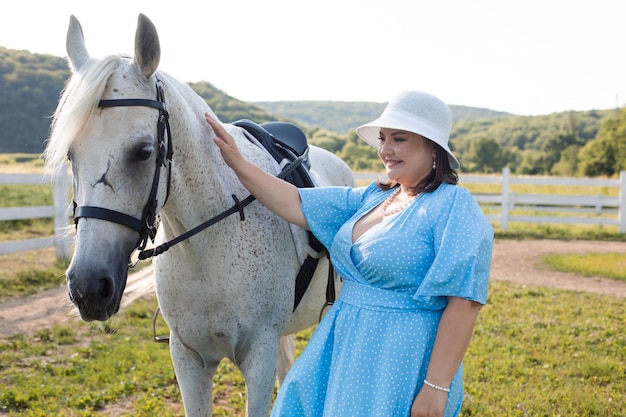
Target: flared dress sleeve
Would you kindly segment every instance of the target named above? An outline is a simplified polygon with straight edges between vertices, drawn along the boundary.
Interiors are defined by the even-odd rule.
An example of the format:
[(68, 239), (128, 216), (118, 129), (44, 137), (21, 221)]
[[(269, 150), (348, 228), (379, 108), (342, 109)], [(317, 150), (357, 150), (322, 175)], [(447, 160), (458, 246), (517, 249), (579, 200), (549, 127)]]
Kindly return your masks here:
[(326, 248), (330, 248), (333, 240), (335, 236), (343, 224), (350, 219), (353, 214), (358, 210), (361, 205), (365, 188), (335, 187), (320, 187), (318, 188), (303, 188), (299, 190), (302, 210), (311, 231), (315, 236)]
[(468, 190), (457, 186), (448, 188), (451, 192), (445, 193), (444, 199), (433, 219), (433, 239), (434, 259), (413, 298), (432, 308), (441, 308), (446, 305), (448, 296), (458, 297), (484, 304), (486, 303), (493, 242), (493, 228)]

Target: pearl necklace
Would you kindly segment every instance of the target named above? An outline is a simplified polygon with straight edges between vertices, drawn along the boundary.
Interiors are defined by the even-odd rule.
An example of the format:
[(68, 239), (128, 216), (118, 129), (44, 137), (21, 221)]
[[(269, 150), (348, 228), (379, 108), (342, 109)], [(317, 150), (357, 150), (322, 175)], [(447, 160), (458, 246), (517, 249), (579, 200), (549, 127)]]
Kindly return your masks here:
[(391, 203), (395, 198), (401, 191), (401, 187), (398, 188), (391, 196), (386, 199), (381, 208), (381, 213), (384, 217), (392, 215), (402, 211), (408, 207), (420, 194), (418, 194), (409, 198), (402, 204), (390, 210), (387, 209)]

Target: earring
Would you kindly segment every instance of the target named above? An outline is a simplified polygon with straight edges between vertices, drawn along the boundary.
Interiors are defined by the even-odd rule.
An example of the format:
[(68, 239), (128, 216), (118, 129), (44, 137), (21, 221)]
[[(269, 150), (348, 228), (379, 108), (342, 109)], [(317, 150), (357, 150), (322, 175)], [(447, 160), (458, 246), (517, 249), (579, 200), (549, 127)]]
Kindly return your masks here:
[(435, 170), (436, 168), (436, 159), (433, 159), (432, 169)]

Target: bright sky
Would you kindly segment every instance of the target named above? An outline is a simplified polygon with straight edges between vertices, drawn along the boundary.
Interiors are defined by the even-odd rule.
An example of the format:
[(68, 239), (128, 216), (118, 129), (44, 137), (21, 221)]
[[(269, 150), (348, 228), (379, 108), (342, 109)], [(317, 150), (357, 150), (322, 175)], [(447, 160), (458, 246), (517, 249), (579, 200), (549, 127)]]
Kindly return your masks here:
[(65, 57), (65, 34), (71, 13), (81, 21), (88, 50), (93, 57), (121, 52), (132, 54), (138, 13), (145, 13), (157, 27), (162, 49), (160, 68), (182, 81), (207, 81), (234, 97), (246, 101), (318, 100), (387, 102), (402, 89), (418, 89), (435, 94), (450, 104), (479, 107), (525, 115), (533, 115), (572, 110), (606, 109), (624, 106), (626, 99), (626, 34), (622, 0), (400, 0), (182, 0), (166, 1), (144, 0), (109, 0), (102, 2), (80, 0), (11, 1), (0, 16), (0, 46)]

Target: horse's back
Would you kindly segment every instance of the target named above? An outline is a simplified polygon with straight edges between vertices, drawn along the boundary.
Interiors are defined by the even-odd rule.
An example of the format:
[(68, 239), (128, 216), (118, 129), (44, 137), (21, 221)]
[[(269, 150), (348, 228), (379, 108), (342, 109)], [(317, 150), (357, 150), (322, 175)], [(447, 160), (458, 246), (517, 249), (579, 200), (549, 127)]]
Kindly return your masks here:
[(309, 155), (312, 169), (319, 178), (320, 182), (319, 186), (345, 186), (354, 187), (356, 184), (352, 171), (346, 163), (336, 155), (331, 152), (317, 146), (309, 145)]

